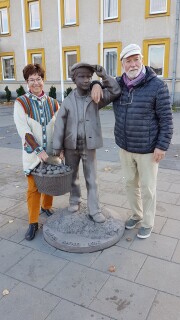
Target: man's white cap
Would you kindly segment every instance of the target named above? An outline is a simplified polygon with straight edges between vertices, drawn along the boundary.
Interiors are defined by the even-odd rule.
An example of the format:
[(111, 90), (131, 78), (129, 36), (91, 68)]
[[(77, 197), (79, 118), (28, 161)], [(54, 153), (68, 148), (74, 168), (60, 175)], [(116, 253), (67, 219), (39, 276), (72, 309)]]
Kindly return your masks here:
[(122, 51), (120, 55), (120, 60), (123, 60), (121, 59), (126, 58), (130, 56), (138, 54), (142, 56), (141, 49), (137, 44), (129, 44), (129, 45), (125, 47)]

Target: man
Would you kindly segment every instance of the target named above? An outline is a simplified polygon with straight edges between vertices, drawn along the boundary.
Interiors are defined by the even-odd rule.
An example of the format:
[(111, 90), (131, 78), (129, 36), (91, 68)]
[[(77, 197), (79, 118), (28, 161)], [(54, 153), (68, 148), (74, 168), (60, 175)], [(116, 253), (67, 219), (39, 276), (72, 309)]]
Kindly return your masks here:
[[(116, 144), (120, 147), (120, 154), (122, 169), (125, 179), (127, 195), (132, 211), (132, 216), (126, 221), (126, 229), (132, 229), (141, 221), (141, 226), (138, 231), (137, 236), (142, 239), (149, 237), (153, 229), (156, 207), (156, 189), (158, 166), (161, 159), (163, 159), (171, 141), (173, 129), (169, 92), (167, 86), (155, 73), (151, 68), (143, 66), (141, 48), (136, 44), (130, 44), (122, 50), (120, 57), (124, 71), (123, 76), (115, 78), (122, 90), (119, 97), (114, 101), (113, 106), (115, 117), (115, 127), (114, 131)], [(92, 89), (92, 96), (95, 102), (98, 103), (101, 93), (99, 85), (96, 83)]]
[(48, 154), (52, 154), (52, 140), (55, 118), (57, 112), (59, 108), (58, 102), (52, 98), (48, 97), (44, 92), (44, 70), (39, 64), (28, 64), (23, 70), (23, 76), (27, 83), (29, 90), (30, 91), (16, 99), (14, 106), (14, 120), (19, 134), (22, 140), (23, 156), (23, 165), (24, 171), (27, 177), (28, 185), (27, 196), (27, 200), (29, 223), (29, 227), (25, 235), (26, 240), (30, 241), (30, 240), (34, 239), (36, 231), (38, 230), (38, 223), (40, 208), (41, 204), (41, 212), (45, 212), (49, 216), (53, 214), (52, 208), (53, 197), (51, 196), (39, 193), (31, 172), (41, 161), (46, 161), (48, 158)]
[[(76, 85), (76, 87), (63, 102), (57, 116), (55, 123), (53, 144), (54, 154), (62, 157), (64, 152), (66, 163), (73, 169), (73, 173), (71, 189), (69, 203), (70, 201), (69, 212), (78, 212), (81, 201), (81, 193), (79, 179), (79, 166), (80, 160), (82, 160), (84, 176), (86, 182), (87, 192), (87, 205), (89, 215), (94, 222), (98, 223), (102, 223), (106, 220), (101, 211), (99, 202), (97, 178), (96, 163), (96, 149), (102, 147), (103, 142), (102, 139), (101, 127), (99, 114), (98, 110), (120, 95), (120, 88), (115, 79), (107, 75), (104, 69), (100, 66), (94, 66), (81, 62), (73, 65), (71, 71), (71, 75), (72, 79)], [(103, 98), (100, 100), (98, 105), (93, 102), (90, 93), (91, 78), (95, 71), (98, 76), (102, 77), (107, 88), (103, 90)]]

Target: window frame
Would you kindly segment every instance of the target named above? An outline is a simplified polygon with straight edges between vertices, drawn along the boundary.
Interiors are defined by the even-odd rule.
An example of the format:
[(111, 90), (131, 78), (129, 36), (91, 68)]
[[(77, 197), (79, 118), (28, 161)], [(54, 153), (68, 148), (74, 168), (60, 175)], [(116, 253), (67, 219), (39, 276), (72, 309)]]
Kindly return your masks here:
[(64, 81), (72, 81), (71, 79), (66, 77), (67, 74), (66, 69), (67, 71), (66, 55), (67, 52), (76, 52), (77, 54), (77, 63), (80, 62), (80, 46), (71, 46), (67, 47), (63, 47), (62, 49), (62, 53), (63, 67), (63, 77)]
[(79, 0), (76, 0), (76, 22), (71, 24), (65, 24), (65, 16), (64, 12), (65, 6), (64, 1), (66, 0), (60, 0), (60, 6), (61, 22), (61, 27), (64, 28), (79, 26)]
[[(15, 56), (14, 52), (0, 52), (0, 81), (15, 81), (16, 79), (16, 69)], [(14, 78), (8, 79), (4, 79), (3, 76), (3, 66), (2, 59), (6, 57), (6, 58), (8, 57), (12, 57), (14, 61)]]
[(0, 31), (0, 37), (4, 37), (9, 36), (11, 35), (10, 24), (10, 14), (9, 10), (10, 4), (10, 0), (3, 0), (5, 1), (0, 1), (0, 10), (2, 10), (6, 9), (7, 11), (8, 27), (8, 32), (6, 33), (1, 33)]
[[(42, 11), (41, 0), (24, 0), (25, 2), (25, 12), (26, 28), (26, 32), (35, 32), (42, 31)], [(31, 29), (30, 22), (30, 15), (29, 4), (33, 2), (38, 2), (39, 4), (39, 14), (40, 22), (40, 26), (39, 28), (35, 28)]]
[(158, 39), (148, 39), (143, 41), (143, 60), (144, 64), (148, 66), (148, 56), (149, 46), (154, 45), (164, 45), (165, 47), (164, 61), (164, 65), (163, 67), (164, 73), (162, 77), (159, 78), (168, 78), (169, 68), (170, 50), (170, 38), (160, 38)]
[[(104, 19), (104, 11), (103, 14), (103, 22), (105, 23), (120, 22), (121, 20), (121, 0), (117, 0), (118, 9), (117, 10), (118, 16), (115, 18)], [(101, 0), (99, 0), (99, 24), (101, 21)], [(104, 7), (104, 0), (103, 1), (103, 9)]]
[[(45, 52), (44, 48), (40, 48), (36, 49), (28, 49), (27, 52), (27, 58), (28, 64), (29, 64), (33, 63), (32, 58), (33, 55), (37, 54), (41, 54), (42, 58), (42, 66), (45, 71), (45, 74), (46, 75), (46, 70), (45, 59)], [(46, 80), (46, 76), (45, 77)]]
[(167, 12), (163, 13), (150, 13), (150, 1), (152, 0), (146, 0), (145, 5), (145, 18), (153, 18), (166, 16), (170, 16), (170, 10), (171, 4), (171, 0), (167, 0)]
[[(103, 43), (103, 67), (104, 65), (104, 49), (115, 49), (113, 48), (117, 49), (117, 66), (116, 73), (117, 71), (116, 77), (121, 75), (121, 62), (119, 56), (120, 58), (120, 53), (122, 49), (122, 42), (105, 42), (107, 43)], [(100, 65), (100, 42), (98, 45), (98, 62)]]

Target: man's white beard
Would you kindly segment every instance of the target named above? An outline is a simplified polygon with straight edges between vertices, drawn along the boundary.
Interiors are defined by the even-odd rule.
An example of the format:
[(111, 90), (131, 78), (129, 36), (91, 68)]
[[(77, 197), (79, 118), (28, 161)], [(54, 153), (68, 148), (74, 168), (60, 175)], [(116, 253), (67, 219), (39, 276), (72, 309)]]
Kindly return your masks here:
[(140, 73), (142, 69), (143, 68), (139, 68), (139, 69), (129, 71), (126, 73), (129, 79), (131, 79), (131, 80), (136, 78)]

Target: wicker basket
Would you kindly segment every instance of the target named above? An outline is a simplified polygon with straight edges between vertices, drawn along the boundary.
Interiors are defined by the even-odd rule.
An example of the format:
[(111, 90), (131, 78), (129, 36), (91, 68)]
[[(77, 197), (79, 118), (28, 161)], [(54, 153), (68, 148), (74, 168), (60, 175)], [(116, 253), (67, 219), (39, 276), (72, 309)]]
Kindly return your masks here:
[(72, 176), (73, 170), (70, 171), (62, 174), (50, 175), (44, 175), (41, 173), (37, 173), (32, 171), (31, 173), (33, 176), (35, 180), (35, 182), (39, 192), (53, 196), (63, 195), (69, 192), (70, 192), (71, 188)]

